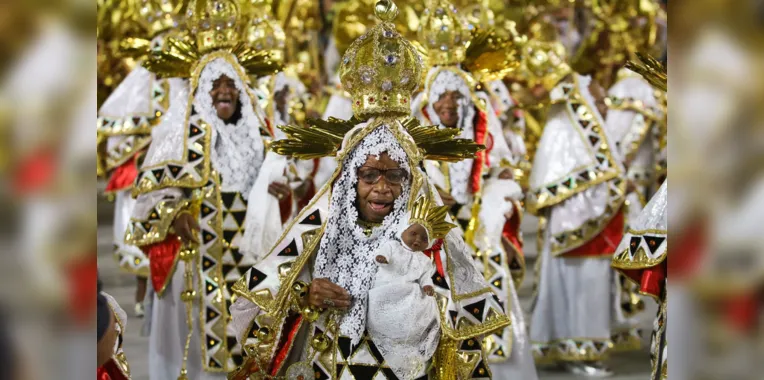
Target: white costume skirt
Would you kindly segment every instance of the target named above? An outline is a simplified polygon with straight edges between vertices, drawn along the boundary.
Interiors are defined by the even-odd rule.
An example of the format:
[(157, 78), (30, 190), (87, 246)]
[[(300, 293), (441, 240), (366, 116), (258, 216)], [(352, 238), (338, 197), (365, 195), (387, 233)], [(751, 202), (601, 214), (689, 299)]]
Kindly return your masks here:
[[(165, 290), (164, 295), (161, 299), (155, 293), (151, 313), (151, 331), (149, 341), (149, 380), (172, 380), (177, 379), (181, 369), (183, 359), (183, 355), (188, 329), (186, 322), (186, 304), (180, 300), (180, 294), (184, 287), (184, 280), (185, 262), (179, 261), (172, 279)], [(199, 334), (198, 316), (199, 312), (196, 304), (192, 313), (194, 322), (193, 331), (189, 348), (187, 368), (189, 380), (222, 380), (227, 378), (227, 373), (212, 373), (203, 371), (201, 360), (201, 344)]]
[(598, 360), (603, 359), (612, 344), (611, 339), (611, 320), (613, 309), (613, 271), (610, 266), (612, 260), (609, 256), (581, 258), (552, 257), (551, 252), (551, 244), (549, 229), (544, 230), (544, 241), (539, 261), (538, 282), (531, 320), (531, 336), (534, 358), (540, 363), (557, 361)]

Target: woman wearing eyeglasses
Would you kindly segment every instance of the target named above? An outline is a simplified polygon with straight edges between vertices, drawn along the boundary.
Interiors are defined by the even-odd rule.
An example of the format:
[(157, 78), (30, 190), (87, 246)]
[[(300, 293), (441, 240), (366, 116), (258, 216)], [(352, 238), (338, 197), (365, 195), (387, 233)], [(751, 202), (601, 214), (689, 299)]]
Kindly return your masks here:
[[(455, 138), (435, 127), (422, 126), (408, 118), (411, 97), (422, 69), (422, 62), (413, 46), (399, 35), (391, 21), (396, 11), (393, 3), (383, 0), (376, 3), (375, 10), (383, 21), (350, 45), (340, 69), (342, 84), (352, 95), (354, 118), (348, 121), (336, 120), (318, 122), (310, 128), (282, 128), (290, 138), (273, 142), (272, 149), (277, 153), (298, 158), (336, 157), (338, 165), (330, 179), (286, 229), (284, 234), (268, 253), (233, 286), (237, 299), (230, 308), (234, 328), (247, 356), (244, 364), (230, 375), (228, 379), (246, 379), (250, 376), (295, 379), (397, 379), (402, 370), (412, 379), (440, 377), (490, 379), (491, 375), (482, 343), (484, 335), (507, 326), (509, 321), (482, 275), (475, 269), (470, 252), (458, 234), (451, 232), (427, 253), (437, 270), (432, 279), (436, 303), (431, 304), (438, 319), (434, 340), (422, 348), (415, 340), (404, 342), (401, 350), (388, 350), (376, 344), (384, 339), (366, 328), (400, 311), (389, 305), (368, 313), (369, 291), (373, 285), (378, 265), (375, 259), (378, 248), (396, 238), (401, 223), (408, 223), (407, 212), (420, 195), (436, 202), (440, 199), (420, 166), (423, 159), (445, 159), (457, 161), (474, 155), (481, 147), (471, 141)], [(418, 332), (431, 318), (412, 317), (405, 329)], [(405, 356), (411, 350), (416, 350), (417, 355)], [(414, 356), (425, 359), (411, 363)]]

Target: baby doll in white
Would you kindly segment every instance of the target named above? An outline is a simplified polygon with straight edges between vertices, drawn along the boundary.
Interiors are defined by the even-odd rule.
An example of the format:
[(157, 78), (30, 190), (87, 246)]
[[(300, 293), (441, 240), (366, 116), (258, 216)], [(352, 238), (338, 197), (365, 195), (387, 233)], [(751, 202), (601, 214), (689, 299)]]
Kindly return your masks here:
[(407, 221), (401, 227), (396, 238), (382, 244), (375, 254), (378, 269), (373, 287), (369, 290), (367, 327), (368, 333), (383, 355), (388, 366), (402, 379), (412, 379), (424, 375), (429, 360), (437, 347), (439, 336), (439, 314), (435, 299), (432, 278), (437, 268), (424, 251), (432, 246), (437, 239), (443, 238), (455, 225), (445, 222), (448, 206), (434, 206), (425, 197), (419, 197), (409, 211)]

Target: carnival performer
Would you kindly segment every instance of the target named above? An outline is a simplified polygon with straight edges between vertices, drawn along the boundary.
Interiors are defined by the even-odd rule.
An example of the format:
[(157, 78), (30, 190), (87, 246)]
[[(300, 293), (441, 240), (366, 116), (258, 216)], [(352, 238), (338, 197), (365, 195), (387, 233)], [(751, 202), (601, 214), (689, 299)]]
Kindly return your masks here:
[[(666, 160), (661, 157), (666, 134), (665, 93), (654, 88), (640, 75), (625, 67), (627, 60), (634, 59), (637, 52), (649, 50), (655, 42), (651, 37), (656, 27), (654, 22), (655, 14), (660, 9), (655, 1), (605, 1), (591, 4), (589, 12), (593, 17), (592, 28), (581, 48), (581, 53), (578, 57), (578, 66), (591, 69), (593, 80), (590, 87), (605, 120), (605, 127), (614, 144), (610, 149), (617, 150), (623, 162), (627, 182), (624, 212), (624, 222), (627, 227), (637, 217), (651, 195), (661, 184), (665, 175), (659, 168)], [(645, 303), (636, 286), (619, 273), (614, 284), (618, 307), (614, 311), (615, 322), (612, 333), (613, 351), (627, 351), (639, 349), (642, 345), (638, 326), (649, 317), (643, 315)]]
[[(259, 206), (248, 208), (244, 229), (245, 233), (239, 243), (241, 251), (256, 258), (272, 246), (281, 233), (283, 225), (289, 221), (315, 193), (313, 178), (318, 167), (314, 160), (298, 160), (272, 154), (267, 156), (262, 169), (250, 192), (248, 201)], [(278, 22), (272, 18), (272, 3), (268, 0), (252, 0), (245, 6), (247, 17), (251, 21), (247, 26), (244, 37), (248, 45), (258, 51), (266, 51), (271, 63), (279, 65), (280, 69), (277, 73), (261, 72), (250, 75), (258, 101), (265, 112), (265, 121), (273, 132), (275, 141), (287, 137), (277, 126), (292, 124), (291, 104), (297, 101), (306, 91), (305, 87), (292, 71), (287, 71), (285, 64), (285, 34)], [(283, 223), (268, 223), (281, 218)]]
[[(134, 187), (137, 203), (124, 240), (141, 248), (151, 259), (151, 281), (156, 293), (151, 318), (151, 332), (149, 342), (149, 373), (151, 379), (198, 379), (225, 378), (225, 373), (242, 363), (243, 354), (229, 320), (228, 306), (231, 302), (231, 285), (254, 263), (255, 257), (239, 250), (239, 243), (245, 233), (244, 224), (248, 206), (259, 207), (250, 200), (250, 193), (260, 174), (270, 170), (265, 145), (271, 136), (254, 95), (248, 85), (248, 76), (260, 72), (272, 72), (276, 69), (267, 52), (259, 51), (243, 42), (239, 34), (243, 18), (236, 2), (229, 0), (200, 0), (189, 4), (187, 15), (195, 43), (179, 39), (166, 39), (173, 53), (156, 52), (145, 65), (159, 75), (170, 77), (189, 77), (190, 88), (180, 93), (160, 125), (152, 132), (152, 140)], [(279, 214), (269, 224), (280, 225), (283, 220)]]
[[(518, 136), (508, 144), (501, 124), (491, 104), (491, 98), (487, 93), (476, 89), (482, 86), (461, 64), (468, 60), (467, 45), (471, 38), (465, 20), (453, 5), (443, 0), (431, 2), (424, 12), (421, 23), (420, 42), (428, 48), (430, 67), (422, 93), (418, 94), (412, 105), (412, 113), (425, 125), (435, 125), (444, 130), (457, 130), (459, 136), (487, 146), (487, 151), (478, 153), (475, 158), (456, 162), (425, 161), (424, 166), (429, 179), (436, 187), (445, 204), (451, 207), (469, 247), (474, 249), (479, 258), (478, 265), (512, 319), (512, 325), (504, 330), (491, 335), (485, 342), (494, 375), (500, 378), (522, 377), (528, 379), (537, 378), (535, 367), (527, 342), (523, 316), (515, 290), (522, 280), (524, 269), (520, 231), (522, 192), (513, 180), (513, 170), (525, 155), (523, 140)], [(487, 38), (475, 38), (471, 43), (473, 48), (486, 43)]]
[[(424, 127), (408, 117), (411, 94), (417, 87), (416, 78), (422, 73), (422, 63), (412, 45), (398, 34), (392, 22), (398, 10), (391, 1), (380, 0), (374, 8), (382, 22), (357, 39), (346, 52), (340, 72), (343, 85), (352, 95), (355, 119), (348, 121), (327, 121), (309, 128), (285, 127), (290, 139), (274, 142), (273, 150), (301, 158), (336, 154), (339, 164), (331, 179), (303, 210), (264, 259), (250, 269), (234, 288), (238, 298), (231, 307), (233, 324), (237, 326), (242, 346), (247, 347), (247, 364), (231, 374), (231, 378), (243, 379), (252, 374), (295, 378), (348, 379), (397, 378), (365, 327), (377, 316), (367, 314), (368, 296), (377, 268), (373, 253), (387, 241), (393, 239), (399, 224), (407, 222), (404, 216), (409, 205), (421, 195), (437, 202), (437, 195), (418, 165), (424, 157), (458, 160), (473, 155), (480, 147), (472, 141), (465, 141), (431, 127)], [(421, 378), (436, 374), (453, 378), (487, 378), (491, 376), (481, 345), (483, 335), (504, 327), (509, 322), (489, 287), (472, 263), (471, 255), (460, 236), (452, 231), (432, 254), (438, 270), (433, 280), (441, 323), (437, 351), (413, 378)], [(377, 174), (360, 179), (359, 172), (373, 169)], [(424, 322), (413, 320), (412, 325)]]
[(98, 112), (97, 132), (100, 158), (107, 182), (105, 193), (114, 197), (114, 234), (115, 258), (122, 269), (137, 276), (138, 282), (135, 297), (134, 314), (142, 318), (144, 312), (143, 304), (149, 272), (149, 262), (142, 250), (124, 241), (125, 232), (135, 205), (135, 200), (131, 195), (132, 186), (138, 173), (138, 161), (145, 153), (151, 141), (151, 132), (162, 120), (169, 108), (171, 99), (187, 86), (183, 79), (160, 79), (140, 65), (152, 50), (161, 50), (165, 38), (178, 32), (180, 6), (175, 6), (169, 2), (151, 0), (142, 3), (133, 10), (146, 33), (146, 38), (130, 37), (124, 41), (129, 53), (137, 58), (139, 63), (115, 89), (101, 106)]
[(658, 301), (659, 309), (654, 322), (650, 348), (652, 367), (650, 379), (655, 380), (667, 379), (668, 370), (667, 321), (667, 247), (668, 237), (667, 233), (668, 223), (667, 200), (668, 194), (666, 181), (660, 188), (636, 219), (632, 221), (626, 233), (620, 243), (612, 260), (612, 266), (620, 272), (639, 285), (640, 293), (648, 295)]
[(537, 362), (565, 363), (573, 373), (591, 376), (606, 376), (612, 373), (601, 363), (611, 346), (611, 318), (614, 308), (611, 294), (613, 275), (609, 262), (623, 231), (624, 223), (622, 210), (625, 189), (622, 162), (608, 135), (602, 118), (588, 89), (590, 79), (572, 72), (566, 61), (565, 48), (556, 40), (531, 39), (524, 45), (519, 72), (525, 78), (527, 87), (542, 101), (550, 104), (547, 118), (534, 160), (530, 180), (530, 190), (526, 204), (531, 212), (539, 215), (539, 261), (538, 280), (532, 315), (530, 334)]

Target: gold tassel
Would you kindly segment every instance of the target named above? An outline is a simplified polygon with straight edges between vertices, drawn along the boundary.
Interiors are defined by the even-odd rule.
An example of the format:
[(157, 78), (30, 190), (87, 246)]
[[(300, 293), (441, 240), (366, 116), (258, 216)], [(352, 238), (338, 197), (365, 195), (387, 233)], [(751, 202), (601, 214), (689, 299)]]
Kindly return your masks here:
[(456, 341), (447, 338), (441, 335), (441, 340), (433, 358), (433, 368), (435, 368), (434, 379), (437, 380), (457, 380), (457, 363), (456, 356), (457, 346)]
[(195, 259), (199, 256), (196, 247), (184, 244), (179, 253), (180, 259), (184, 261), (185, 265), (184, 278), (185, 288), (181, 295), (181, 300), (185, 303), (186, 309), (186, 322), (188, 331), (184, 348), (182, 365), (180, 374), (177, 380), (189, 380), (187, 374), (187, 367), (188, 355), (193, 329), (193, 320), (192, 316), (193, 302), (197, 294), (194, 288), (193, 279), (197, 263)]

